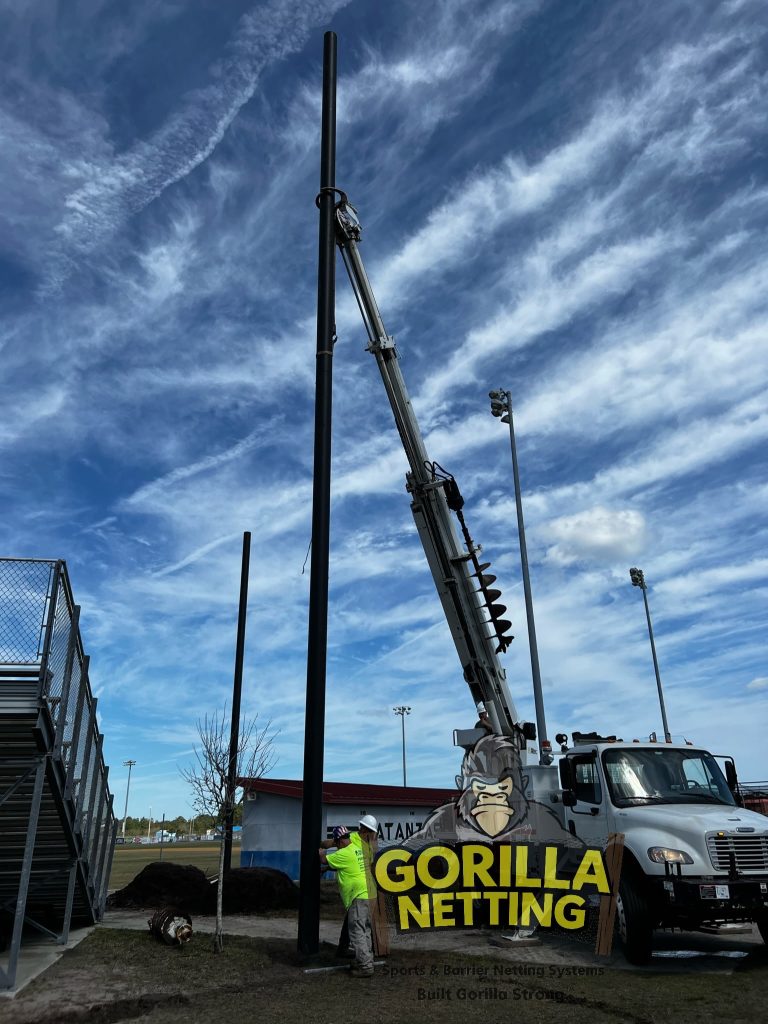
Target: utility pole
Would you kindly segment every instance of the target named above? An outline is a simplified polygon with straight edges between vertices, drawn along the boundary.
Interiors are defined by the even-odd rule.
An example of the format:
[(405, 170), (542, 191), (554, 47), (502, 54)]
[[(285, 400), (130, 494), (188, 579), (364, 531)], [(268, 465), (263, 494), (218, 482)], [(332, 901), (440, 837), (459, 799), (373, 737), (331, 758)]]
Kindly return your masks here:
[(663, 693), (662, 685), (655, 646), (651, 619), (647, 597), (647, 590), (643, 570), (633, 567), (629, 571), (632, 585), (641, 589), (643, 596), (655, 674), (665, 739), (666, 742), (671, 743), (671, 735), (668, 724)]
[(129, 792), (130, 788), (131, 772), (132, 768), (137, 762), (134, 760), (125, 760), (122, 765), (128, 767), (128, 778), (126, 792), (125, 806), (122, 827), (122, 837), (125, 838), (127, 816)]
[(320, 189), (317, 199), (319, 211), (319, 239), (313, 491), (304, 756), (300, 866), (300, 900), (297, 945), (302, 956), (316, 955), (319, 950), (320, 898), (320, 876), (318, 850), (322, 824), (322, 786), (323, 782), (329, 564), (333, 348), (335, 340), (335, 196), (337, 37), (330, 31), (324, 34), (321, 140)]
[(243, 538), (240, 593), (232, 706), (227, 785), (223, 841), (224, 845), (224, 871), (231, 870), (232, 837), (234, 817), (234, 801), (236, 789), (237, 769), (239, 749), (240, 715), (247, 605), (251, 533), (246, 531)]
[(537, 734), (540, 765), (550, 765), (553, 760), (551, 744), (548, 740), (547, 735), (534, 616), (523, 514), (520, 482), (513, 421), (511, 392), (501, 389), (490, 391), (491, 413), (509, 426), (514, 488), (515, 494), (520, 552), (524, 591), (533, 687), (537, 726)]
[(405, 729), (405, 716), (411, 713), (412, 708), (408, 706), (397, 706), (393, 708), (394, 712), (401, 717), (402, 735), (402, 755), (403, 777), (403, 787), (407, 787), (406, 764)]

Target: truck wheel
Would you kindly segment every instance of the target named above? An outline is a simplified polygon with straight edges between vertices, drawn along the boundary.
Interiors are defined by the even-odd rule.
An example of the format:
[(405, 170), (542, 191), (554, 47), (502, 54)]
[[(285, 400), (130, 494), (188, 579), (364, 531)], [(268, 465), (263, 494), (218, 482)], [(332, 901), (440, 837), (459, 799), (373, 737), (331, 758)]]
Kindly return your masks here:
[(647, 964), (651, 960), (652, 950), (652, 922), (646, 903), (634, 882), (627, 878), (621, 878), (616, 908), (616, 932), (621, 949), (629, 963), (637, 965)]

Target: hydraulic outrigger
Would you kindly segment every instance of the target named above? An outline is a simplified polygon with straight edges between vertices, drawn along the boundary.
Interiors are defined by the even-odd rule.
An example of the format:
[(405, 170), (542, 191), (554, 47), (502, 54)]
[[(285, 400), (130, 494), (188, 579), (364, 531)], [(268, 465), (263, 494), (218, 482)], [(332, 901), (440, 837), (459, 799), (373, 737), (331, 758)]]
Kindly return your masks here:
[[(473, 700), (484, 703), (495, 731), (512, 736), (524, 752), (527, 739), (535, 739), (535, 725), (519, 722), (498, 654), (505, 652), (513, 639), (508, 633), (512, 623), (502, 617), (507, 608), (497, 603), (502, 592), (491, 588), (497, 577), (486, 573), (491, 563), (479, 561), (480, 546), (471, 539), (462, 511), (464, 502), (455, 479), (428, 456), (400, 368), (395, 342), (385, 329), (360, 253), (361, 224), (344, 191), (331, 189), (340, 198), (336, 204), (336, 237), (369, 339), (367, 349), (375, 356), (410, 468), (406, 478), (413, 516)], [(450, 513), (454, 511), (461, 527), (466, 551), (462, 547)]]

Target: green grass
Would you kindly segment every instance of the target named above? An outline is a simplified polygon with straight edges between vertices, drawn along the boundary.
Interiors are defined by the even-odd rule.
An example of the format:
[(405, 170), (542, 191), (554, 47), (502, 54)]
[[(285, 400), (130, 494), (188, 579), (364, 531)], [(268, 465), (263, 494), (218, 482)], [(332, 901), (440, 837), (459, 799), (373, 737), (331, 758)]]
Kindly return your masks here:
[[(108, 888), (114, 890), (123, 888), (148, 864), (161, 860), (165, 862), (186, 865), (192, 865), (199, 868), (210, 876), (218, 874), (220, 847), (218, 842), (165, 843), (161, 851), (160, 845), (116, 845)], [(232, 854), (232, 867), (239, 867), (240, 849), (235, 843)]]

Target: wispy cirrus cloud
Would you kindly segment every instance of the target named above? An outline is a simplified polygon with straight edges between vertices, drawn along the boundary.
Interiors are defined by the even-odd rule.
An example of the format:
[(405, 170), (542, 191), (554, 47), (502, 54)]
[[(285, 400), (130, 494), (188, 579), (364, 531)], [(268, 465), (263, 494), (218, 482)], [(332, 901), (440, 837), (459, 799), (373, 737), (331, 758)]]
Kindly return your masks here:
[(55, 230), (62, 243), (62, 258), (51, 269), (49, 286), (60, 286), (67, 268), (64, 262), (70, 255), (90, 253), (109, 236), (130, 216), (137, 213), (173, 184), (184, 178), (210, 156), (242, 107), (252, 98), (265, 67), (297, 51), (305, 44), (309, 30), (345, 5), (348, 0), (305, 0), (298, 4), (272, 0), (265, 9), (242, 16), (227, 55), (212, 66), (210, 83), (191, 92), (161, 128), (120, 155), (115, 153), (109, 160), (72, 159), (64, 169), (63, 176), (77, 183), (64, 200), (65, 212)]
[[(518, 636), (504, 662), (521, 716), (533, 715), (506, 429), (488, 414), (486, 391), (499, 383), (513, 391), (537, 627), (549, 718), (561, 728), (605, 728), (627, 736), (657, 728), (646, 625), (626, 568), (639, 563), (646, 572), (673, 731), (691, 728), (700, 742), (756, 736), (765, 667), (761, 602), (765, 540), (764, 393), (766, 176), (758, 157), (765, 130), (764, 21), (756, 4), (636, 3), (629, 17), (607, 2), (557, 12), (550, 3), (427, 2), (380, 7), (322, 4), (212, 7), (204, 24), (194, 8), (138, 7), (130, 26), (119, 8), (89, 7), (89, 69), (76, 47), (38, 61), (35, 87), (23, 33), (54, 24), (39, 5), (0, 51), (20, 90), (3, 89), (5, 220), (0, 231), (0, 286), (4, 286), (2, 433), (5, 549), (67, 556), (117, 763), (173, 716), (187, 737), (196, 709), (223, 704), (230, 694), (242, 530), (253, 532), (245, 690), (252, 707), (281, 720), (281, 774), (299, 776), (301, 767), (311, 500), (317, 236), (316, 190), (322, 30), (336, 28), (340, 45), (338, 181), (360, 207), (365, 231), (362, 248), (386, 324), (394, 335), (431, 456), (457, 474), (472, 532), (493, 564)], [(438, 784), (456, 773), (450, 731), (466, 722), (468, 694), (409, 510), (404, 456), (351, 296), (339, 272), (334, 391), (327, 777), (397, 776), (400, 736), (390, 706), (407, 700), (422, 747), (409, 753), (421, 781)], [(367, 765), (350, 765), (349, 750), (362, 720), (381, 722)], [(173, 75), (155, 50), (172, 31)], [(85, 31), (74, 14), (66, 31)]]

